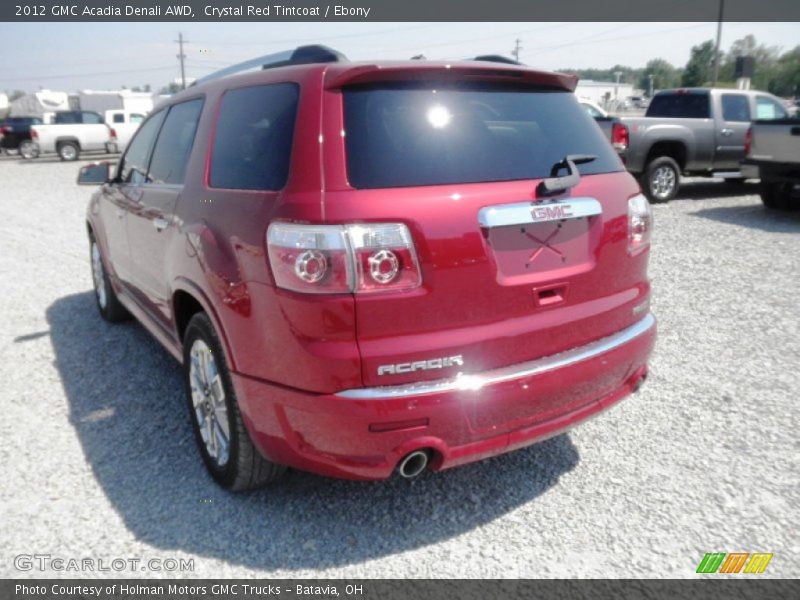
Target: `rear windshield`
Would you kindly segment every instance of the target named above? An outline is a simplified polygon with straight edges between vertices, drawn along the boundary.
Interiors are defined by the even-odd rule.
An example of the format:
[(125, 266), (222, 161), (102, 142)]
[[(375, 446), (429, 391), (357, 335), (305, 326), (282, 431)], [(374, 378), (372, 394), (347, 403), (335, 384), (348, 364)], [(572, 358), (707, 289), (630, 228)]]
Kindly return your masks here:
[(532, 179), (550, 176), (552, 166), (569, 154), (591, 154), (598, 158), (579, 167), (583, 175), (621, 171), (622, 165), (605, 137), (571, 92), (489, 87), (458, 87), (382, 86), (346, 89), (344, 93), (346, 151), (349, 181), (354, 188), (380, 188)]
[(646, 113), (646, 117), (687, 118), (710, 118), (709, 101), (709, 97), (708, 93), (665, 93), (656, 95), (652, 100)]

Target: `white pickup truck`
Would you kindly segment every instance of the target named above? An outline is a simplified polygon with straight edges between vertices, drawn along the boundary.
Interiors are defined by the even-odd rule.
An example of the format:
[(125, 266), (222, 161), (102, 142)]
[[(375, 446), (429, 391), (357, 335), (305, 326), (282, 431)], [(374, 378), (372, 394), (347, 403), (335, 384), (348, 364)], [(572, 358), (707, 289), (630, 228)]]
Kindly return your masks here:
[(33, 158), (42, 154), (56, 153), (64, 161), (72, 161), (77, 160), (82, 152), (106, 151), (106, 145), (110, 138), (110, 129), (100, 114), (90, 111), (66, 111), (55, 113), (53, 124), (43, 125), (36, 125), (31, 127), (31, 138), (35, 145), (35, 151), (28, 156)]
[(146, 115), (140, 112), (134, 112), (119, 109), (115, 110), (107, 110), (105, 113), (105, 122), (110, 128), (110, 138), (106, 145), (106, 151), (109, 153), (120, 153), (124, 151), (139, 126), (144, 120)]

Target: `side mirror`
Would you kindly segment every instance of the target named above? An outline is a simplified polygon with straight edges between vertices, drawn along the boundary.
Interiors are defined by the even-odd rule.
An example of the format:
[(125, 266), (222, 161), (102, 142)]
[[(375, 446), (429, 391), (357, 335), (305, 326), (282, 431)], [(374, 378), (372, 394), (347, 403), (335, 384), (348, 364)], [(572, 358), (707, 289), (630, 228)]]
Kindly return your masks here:
[(113, 164), (106, 161), (88, 164), (82, 167), (79, 172), (77, 180), (78, 185), (101, 185), (109, 182), (111, 171)]

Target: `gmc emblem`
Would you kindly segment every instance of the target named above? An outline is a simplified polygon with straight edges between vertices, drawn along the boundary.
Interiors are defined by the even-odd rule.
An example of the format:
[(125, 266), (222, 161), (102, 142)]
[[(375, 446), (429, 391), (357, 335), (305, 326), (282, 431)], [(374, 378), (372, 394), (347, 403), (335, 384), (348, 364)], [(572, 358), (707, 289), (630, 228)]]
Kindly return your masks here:
[(531, 215), (534, 222), (549, 221), (572, 218), (574, 216), (570, 204), (554, 204), (556, 205), (542, 206), (536, 206), (531, 208)]

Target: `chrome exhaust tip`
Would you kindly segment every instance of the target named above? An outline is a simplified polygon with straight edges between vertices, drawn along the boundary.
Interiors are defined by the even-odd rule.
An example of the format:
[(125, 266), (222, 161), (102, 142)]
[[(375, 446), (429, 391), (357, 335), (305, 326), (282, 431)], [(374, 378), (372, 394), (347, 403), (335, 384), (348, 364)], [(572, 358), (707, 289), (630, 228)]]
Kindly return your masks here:
[(427, 451), (421, 450), (417, 450), (406, 455), (399, 464), (398, 469), (401, 476), (408, 479), (414, 478), (424, 472), (428, 465), (429, 461), (429, 455)]

